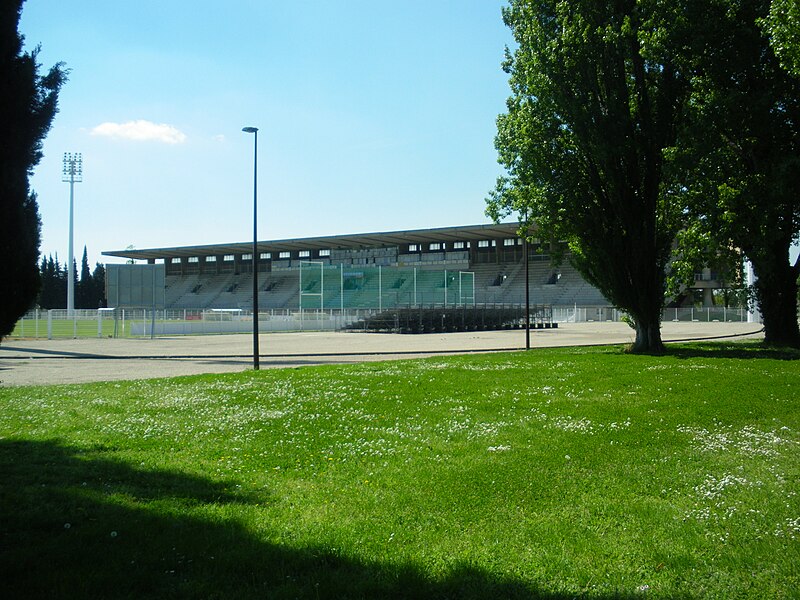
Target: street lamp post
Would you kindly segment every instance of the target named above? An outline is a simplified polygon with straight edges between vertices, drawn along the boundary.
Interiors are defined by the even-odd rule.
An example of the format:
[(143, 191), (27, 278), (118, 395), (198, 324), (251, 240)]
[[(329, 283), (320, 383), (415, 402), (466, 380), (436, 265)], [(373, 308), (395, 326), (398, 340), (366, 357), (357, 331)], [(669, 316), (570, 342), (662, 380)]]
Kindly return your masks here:
[(523, 240), (525, 279), (525, 319), (526, 341), (526, 350), (530, 350), (530, 293), (529, 270), (529, 251), (527, 238), (527, 234)]
[(75, 273), (73, 240), (74, 218), (74, 184), (82, 181), (82, 155), (79, 153), (65, 153), (63, 158), (62, 181), (70, 183), (69, 226), (68, 249), (68, 259), (67, 306), (68, 316), (74, 315), (74, 289)]
[[(528, 240), (529, 228), (527, 210), (522, 215), (525, 226), (523, 240), (523, 245), (524, 259), (523, 259), (525, 274), (525, 328), (526, 350), (530, 350), (530, 283), (529, 278), (530, 274), (529, 265), (529, 249)], [(522, 222), (520, 227), (522, 230)]]
[(253, 283), (253, 365), (254, 370), (259, 370), (259, 319), (258, 296), (258, 259), (257, 236), (257, 138), (258, 128), (254, 127), (245, 127), (241, 130), (246, 133), (250, 133), (254, 134), (254, 164), (253, 187), (253, 238), (252, 261)]

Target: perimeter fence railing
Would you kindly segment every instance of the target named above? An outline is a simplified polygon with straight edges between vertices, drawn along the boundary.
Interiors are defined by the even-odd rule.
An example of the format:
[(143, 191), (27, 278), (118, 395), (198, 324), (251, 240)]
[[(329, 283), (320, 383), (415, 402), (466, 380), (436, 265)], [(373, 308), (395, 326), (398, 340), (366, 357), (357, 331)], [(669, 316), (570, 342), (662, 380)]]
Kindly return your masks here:
[[(184, 335), (204, 335), (252, 332), (252, 311), (236, 309), (164, 309), (120, 309), (75, 310), (70, 314), (66, 309), (32, 310), (18, 321), (10, 337), (14, 339), (131, 338), (145, 338)], [(358, 330), (357, 325), (380, 313), (379, 308), (338, 310), (334, 309), (264, 310), (259, 312), (259, 329), (262, 333), (283, 332)], [(665, 309), (662, 318), (664, 322), (748, 322), (748, 311), (744, 308), (705, 307)], [(617, 322), (623, 319), (624, 313), (609, 306), (552, 306), (552, 323)], [(525, 306), (517, 304), (488, 304), (484, 306), (493, 310), (506, 307), (522, 311)], [(470, 310), (480, 310), (482, 305), (468, 304)], [(442, 305), (431, 304), (424, 308), (435, 308)]]
[[(730, 308), (724, 307), (688, 307), (686, 308), (665, 308), (662, 313), (662, 322), (723, 322), (735, 323), (748, 322), (748, 309), (743, 307)], [(613, 307), (603, 306), (553, 306), (553, 321), (558, 322), (618, 322), (624, 320), (626, 313)]]

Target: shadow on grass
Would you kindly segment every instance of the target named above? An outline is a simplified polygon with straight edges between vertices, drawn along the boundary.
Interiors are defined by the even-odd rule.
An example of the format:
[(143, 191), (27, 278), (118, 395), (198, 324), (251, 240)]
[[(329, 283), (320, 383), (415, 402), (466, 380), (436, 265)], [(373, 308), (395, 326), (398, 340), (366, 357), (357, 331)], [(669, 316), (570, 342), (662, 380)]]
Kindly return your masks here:
[(221, 517), (227, 505), (253, 506), (276, 501), (267, 495), (240, 495), (236, 487), (177, 472), (143, 470), (104, 456), (108, 449), (83, 450), (54, 442), (14, 441), (0, 440), (0, 570), (0, 598), (239, 598), (546, 598), (557, 600), (576, 597), (532, 588), (526, 582), (500, 577), (469, 565), (456, 566), (446, 577), (433, 579), (415, 565), (359, 561), (327, 547), (289, 547), (258, 538), (234, 519)]
[(664, 356), (673, 356), (680, 359), (697, 358), (757, 359), (785, 360), (789, 361), (800, 360), (800, 350), (791, 348), (777, 348), (764, 346), (761, 342), (738, 342), (734, 343), (718, 342), (696, 342), (689, 344), (667, 344)]

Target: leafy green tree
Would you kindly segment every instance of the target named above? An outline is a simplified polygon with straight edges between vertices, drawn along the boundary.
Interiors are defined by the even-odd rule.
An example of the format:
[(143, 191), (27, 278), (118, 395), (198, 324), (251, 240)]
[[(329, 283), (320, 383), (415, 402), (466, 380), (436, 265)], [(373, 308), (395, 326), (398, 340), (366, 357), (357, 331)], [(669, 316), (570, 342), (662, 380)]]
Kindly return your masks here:
[(674, 145), (688, 85), (669, 50), (685, 18), (678, 10), (679, 2), (669, 3), (658, 0), (618, 0), (610, 3), (591, 0), (512, 0), (502, 14), (519, 47), (512, 53), (508, 50), (504, 68), (510, 76), (511, 97), (507, 100), (507, 112), (499, 117), (495, 144), (508, 175), (499, 180), (488, 201), (488, 212), (495, 220), (518, 211), (525, 229), (536, 226), (538, 236), (567, 241), (573, 265), (615, 306), (629, 313), (637, 334), (633, 351), (658, 351), (662, 349), (660, 325), (665, 293), (665, 271), (673, 240), (680, 225), (681, 208), (673, 197), (662, 192), (663, 150)]
[[(721, 244), (712, 232), (708, 230), (707, 221), (703, 219), (692, 219), (676, 235), (676, 247), (670, 263), (667, 281), (667, 296), (677, 300), (686, 294), (687, 288), (691, 288), (695, 282), (695, 276), (708, 266), (716, 275), (712, 278), (725, 285), (720, 292), (726, 307), (729, 306), (729, 299), (747, 294), (743, 257), (741, 251), (728, 245)], [(747, 306), (746, 302), (737, 306)]]
[(759, 22), (764, 29), (770, 40), (770, 45), (784, 68), (796, 77), (800, 78), (800, 0), (772, 0), (770, 6), (768, 15)]
[(37, 48), (30, 53), (22, 53), (23, 37), (17, 32), (23, 0), (6, 0), (0, 4), (0, 255), (0, 279), (3, 283), (4, 293), (0, 295), (0, 339), (11, 332), (17, 320), (31, 307), (38, 293), (40, 284), (38, 264), (40, 239), (40, 223), (36, 195), (29, 189), (29, 176), (42, 157), (42, 141), (49, 130), (57, 109), (58, 92), (65, 79), (65, 73), (60, 63), (43, 76), (38, 75)]
[(682, 190), (699, 227), (710, 234), (724, 248), (737, 248), (752, 262), (757, 279), (754, 292), (764, 323), (766, 344), (800, 346), (797, 317), (798, 277), (800, 273), (800, 260), (791, 265), (789, 258), (790, 246), (800, 238), (800, 80), (783, 68), (775, 50), (777, 46), (761, 26), (771, 9), (769, 0), (705, 0), (695, 23), (691, 44), (686, 46), (692, 70), (692, 93), (686, 123), (672, 161), (676, 166), (677, 181), (673, 189)]

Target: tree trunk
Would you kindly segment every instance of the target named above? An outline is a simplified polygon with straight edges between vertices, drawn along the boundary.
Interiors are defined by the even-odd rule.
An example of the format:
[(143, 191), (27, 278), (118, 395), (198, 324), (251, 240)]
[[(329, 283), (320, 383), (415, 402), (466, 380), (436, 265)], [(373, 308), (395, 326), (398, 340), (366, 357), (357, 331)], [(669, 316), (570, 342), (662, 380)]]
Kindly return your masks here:
[(787, 263), (781, 261), (777, 265), (769, 264), (766, 268), (754, 262), (753, 267), (758, 278), (755, 285), (756, 296), (764, 324), (765, 334), (765, 344), (772, 346), (779, 346), (800, 348), (800, 329), (798, 321), (797, 301), (798, 297), (797, 270)]
[(634, 316), (634, 320), (636, 335), (635, 341), (630, 348), (630, 352), (635, 353), (663, 353), (664, 347), (661, 336), (660, 321), (660, 309), (658, 315), (654, 316), (638, 317)]

